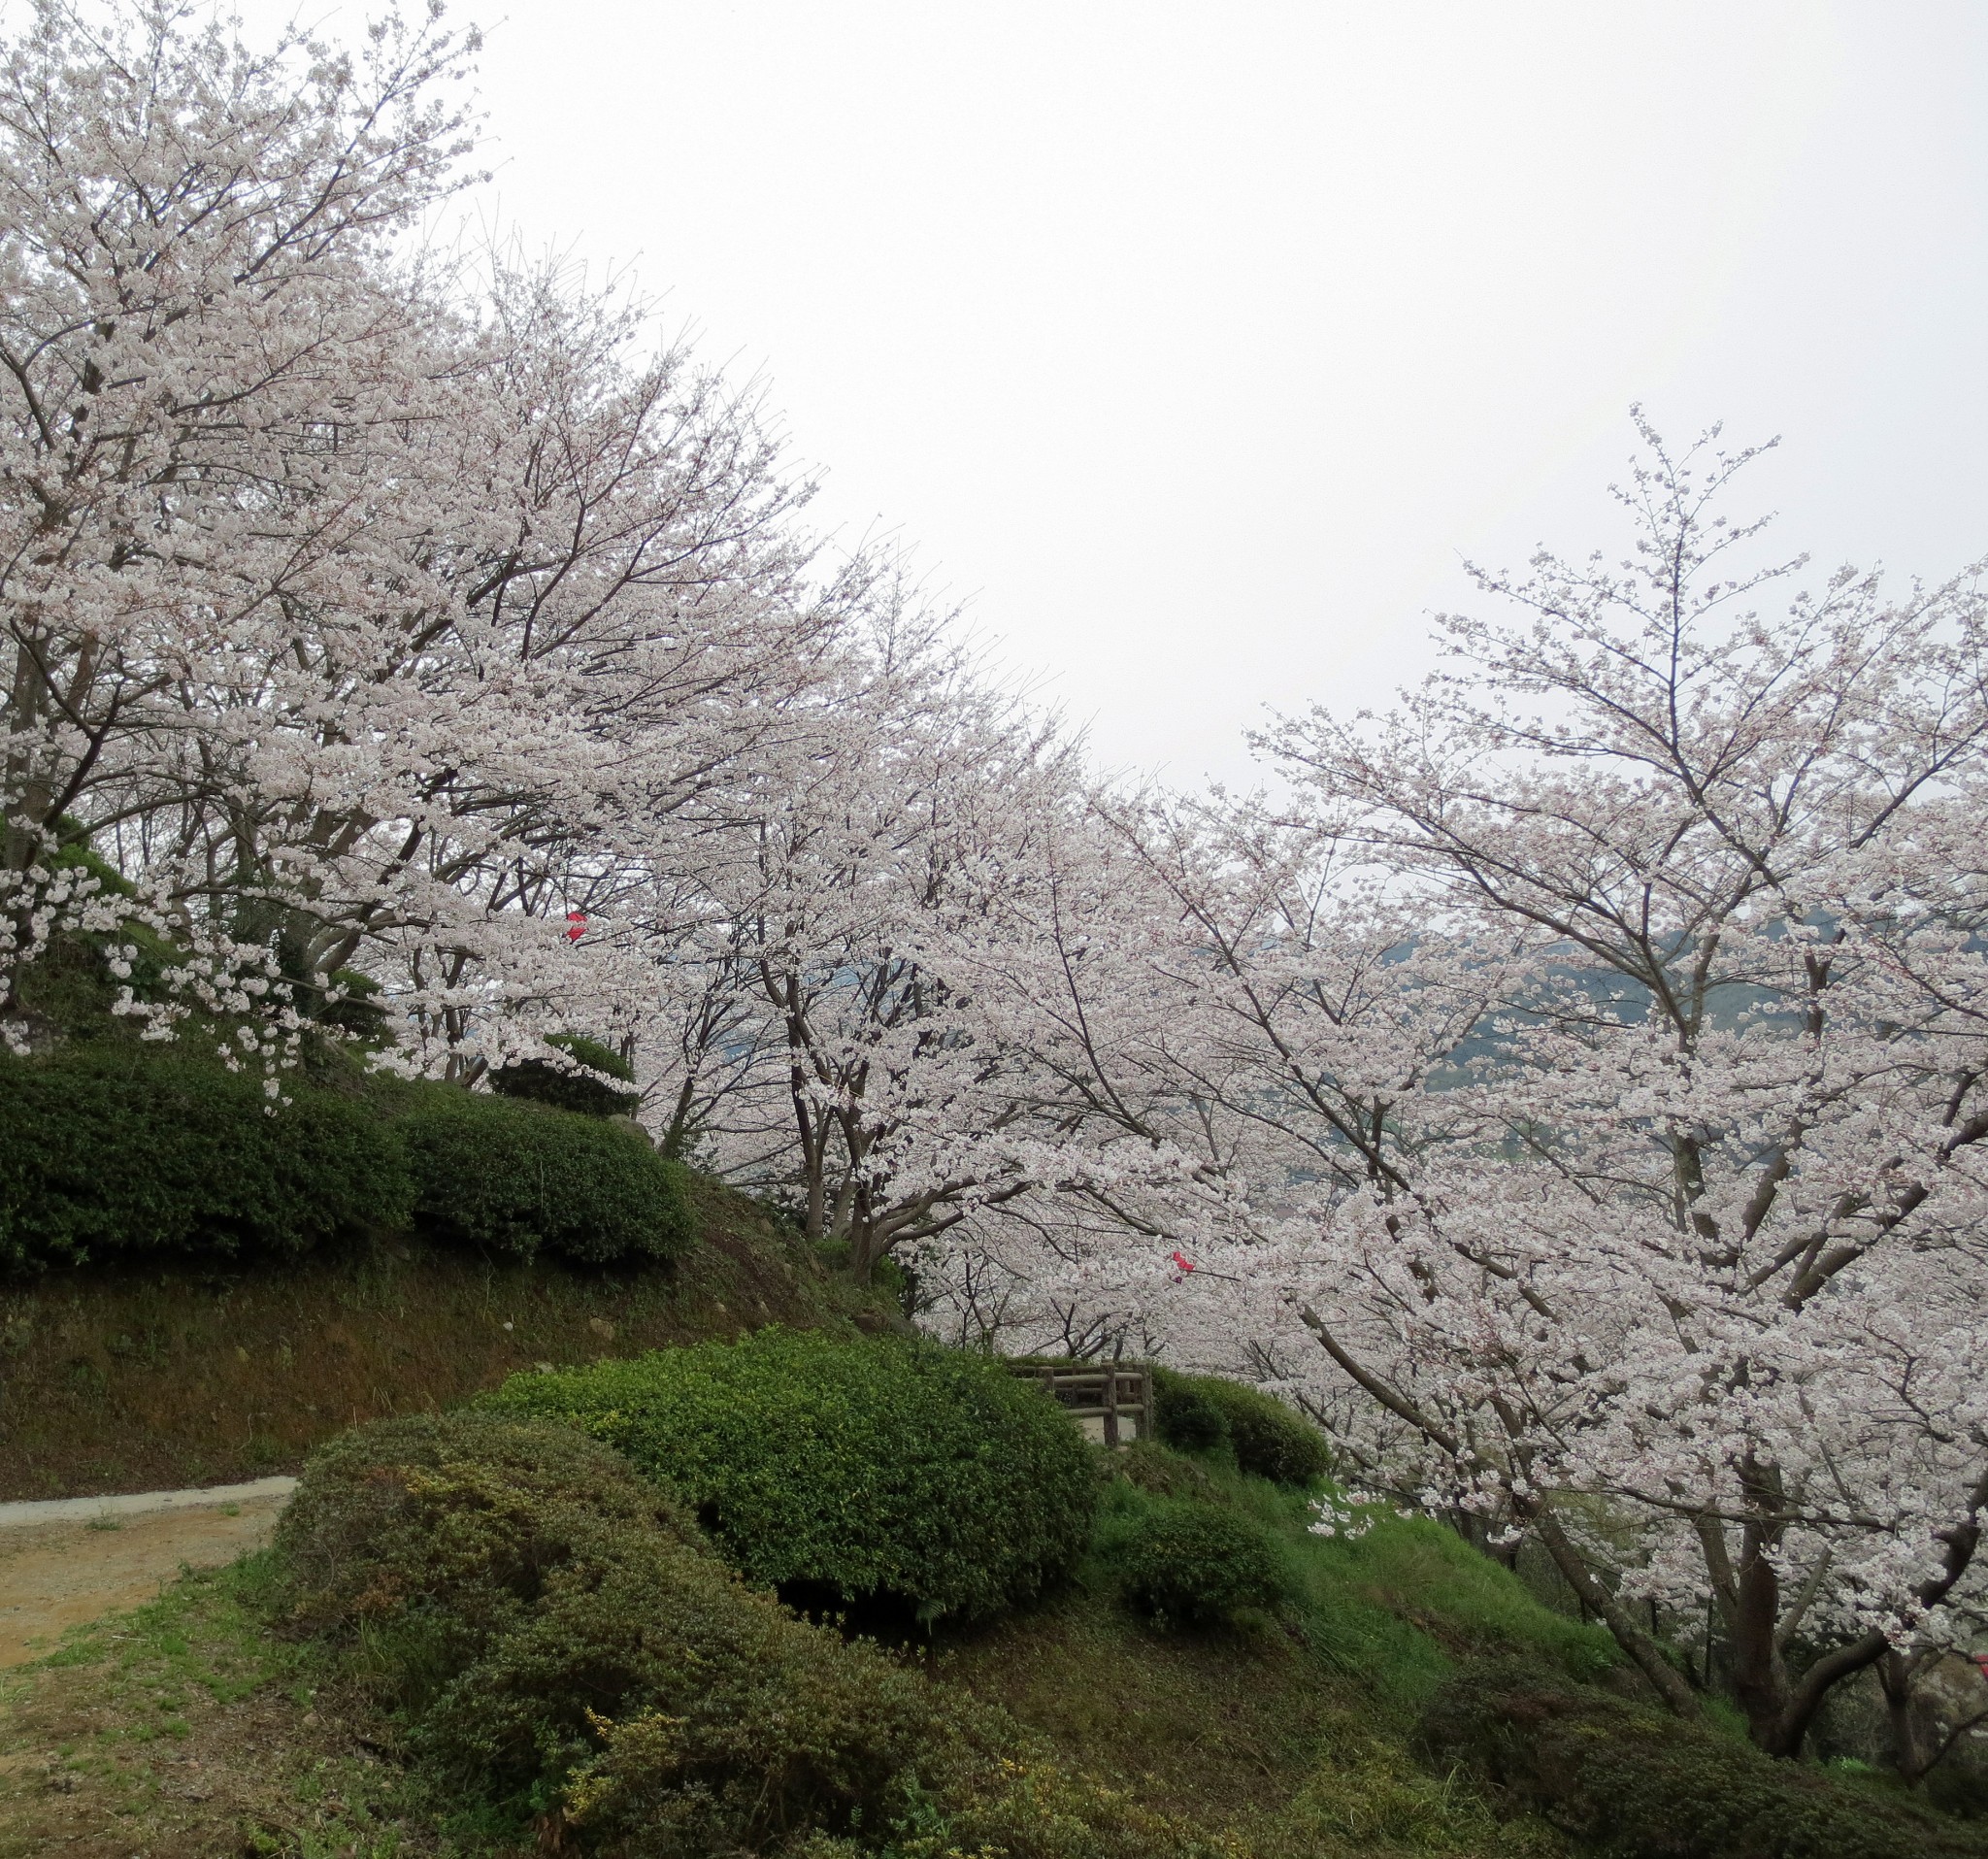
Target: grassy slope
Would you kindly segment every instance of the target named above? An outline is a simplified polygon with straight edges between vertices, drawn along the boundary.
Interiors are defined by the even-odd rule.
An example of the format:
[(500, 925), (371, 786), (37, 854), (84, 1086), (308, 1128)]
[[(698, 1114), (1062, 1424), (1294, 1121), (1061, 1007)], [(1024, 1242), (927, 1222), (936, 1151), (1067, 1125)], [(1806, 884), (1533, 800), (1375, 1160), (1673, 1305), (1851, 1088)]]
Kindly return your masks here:
[[(1311, 1536), (1304, 1498), (1210, 1464), (1204, 1467), (1214, 1496), (1271, 1526), (1286, 1553), (1294, 1597), (1283, 1616), (1245, 1632), (1164, 1633), (1131, 1616), (1116, 1600), (1108, 1567), (1094, 1557), (1072, 1585), (1044, 1606), (940, 1649), (934, 1676), (1007, 1708), (1083, 1765), (1166, 1811), (1239, 1834), (1260, 1855), (1560, 1853), (1564, 1843), (1534, 1822), (1500, 1827), (1460, 1781), (1431, 1775), (1408, 1757), (1407, 1743), (1419, 1710), (1459, 1656), (1511, 1650), (1595, 1676), (1614, 1664), (1607, 1637), (1541, 1607), (1516, 1580), (1438, 1526), (1388, 1518), (1355, 1544)], [(1122, 1482), (1107, 1491), (1107, 1511), (1137, 1510), (1144, 1495)]]
[(708, 1183), (699, 1192), (703, 1243), (674, 1271), (580, 1272), (552, 1259), (502, 1264), (404, 1241), (285, 1264), (113, 1267), (0, 1285), (0, 1501), (224, 1482), (296, 1470), (310, 1445), (364, 1418), (443, 1406), (542, 1361), (572, 1363), (779, 1322), (799, 1326), (880, 1319), (879, 1313), (779, 1234), (750, 1201)]
[[(935, 1680), (1002, 1704), (1056, 1743), (1067, 1760), (1169, 1813), (1230, 1834), (1235, 1859), (1376, 1859), (1414, 1853), (1467, 1859), (1558, 1859), (1566, 1844), (1535, 1822), (1499, 1824), (1459, 1780), (1428, 1774), (1408, 1756), (1405, 1738), (1418, 1705), (1448, 1665), (1443, 1647), (1509, 1646), (1592, 1664), (1598, 1643), (1436, 1530), (1387, 1523), (1356, 1546), (1307, 1537), (1299, 1500), (1213, 1469), (1222, 1496), (1277, 1523), (1291, 1558), (1299, 1595), (1287, 1619), (1251, 1633), (1161, 1634), (1125, 1614), (1098, 1564), (1043, 1607), (938, 1647), (927, 1667)], [(185, 1578), (150, 1606), (80, 1633), (44, 1665), (0, 1676), (0, 1859), (60, 1848), (84, 1855), (233, 1853), (520, 1855), (529, 1842), (456, 1820), (389, 1756), (390, 1731), (357, 1731), (317, 1653), (263, 1634), (257, 1619), (260, 1557), (230, 1571)], [(1117, 1485), (1107, 1504), (1136, 1507), (1140, 1494)]]

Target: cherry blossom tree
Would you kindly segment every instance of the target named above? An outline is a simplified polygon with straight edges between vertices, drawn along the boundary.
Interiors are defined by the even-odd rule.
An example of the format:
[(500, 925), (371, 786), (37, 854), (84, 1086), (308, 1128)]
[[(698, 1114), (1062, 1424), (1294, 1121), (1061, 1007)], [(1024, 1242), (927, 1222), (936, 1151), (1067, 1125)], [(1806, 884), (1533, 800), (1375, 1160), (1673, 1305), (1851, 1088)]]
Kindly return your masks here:
[(463, 144), (462, 113), (434, 98), (472, 48), (428, 24), (385, 23), (353, 59), (293, 33), (260, 55), (163, 6), (88, 20), (72, 8), (43, 4), (0, 68), (0, 594), (9, 649), (1, 790), (9, 946), (30, 953), (55, 822), (79, 812), (100, 824), (142, 815), (205, 751), (188, 714), (255, 677), (254, 634), (273, 609), (332, 594), (366, 545), (368, 496), (408, 415), (408, 355), (424, 319), (385, 261), (391, 240), (447, 193)]
[[(0, 1018), (19, 1019), (12, 979), (66, 922), (102, 931), (130, 914), (168, 934), (188, 958), (174, 974), (204, 1007), (286, 1028), (335, 999), (352, 964), (391, 983), (408, 1062), (465, 1076), (566, 1018), (607, 942), (573, 949), (559, 920), (771, 732), (864, 596), (866, 565), (813, 575), (813, 546), (793, 522), (808, 487), (786, 476), (753, 404), (679, 349), (652, 349), (643, 307), (552, 268), (444, 265), (417, 244), (419, 223), (464, 176), (466, 115), (450, 98), (475, 43), (388, 16), (354, 58), (291, 32), (263, 53), (170, 6), (83, 13), (50, 3), (10, 50), (0, 95), (0, 220), (9, 230), (0, 355), (8, 641)], [(114, 908), (55, 853), (81, 831), (139, 891)]]
[(1975, 1552), (1988, 1469), (1980, 1233), (1983, 1047), (1981, 606), (1970, 581), (1886, 599), (1874, 579), (1840, 573), (1772, 619), (1752, 608), (1801, 564), (1735, 571), (1759, 530), (1726, 523), (1717, 505), (1749, 454), (1671, 456), (1645, 429), (1650, 456), (1623, 496), (1640, 534), (1626, 567), (1538, 558), (1528, 578), (1480, 577), (1527, 614), (1520, 625), (1446, 621), (1451, 663), (1401, 713), (1345, 725), (1321, 712), (1284, 723), (1269, 744), (1303, 797), (1280, 824), (1263, 805), (1119, 809), (1120, 824), (1176, 911), (1178, 933), (1112, 994), (1146, 1029), (1096, 1046), (1095, 1107), (1186, 1159), (1117, 1211), (1131, 1242), (1112, 1289), (1124, 1318), (1199, 1359), (1249, 1370), (1310, 1409), (1334, 1435), (1351, 1489), (1464, 1519), (1483, 1541), (1534, 1537), (1674, 1709), (1694, 1709), (1692, 1685), (1653, 1640), (1640, 1600), (1666, 1602), (1680, 1630), (1711, 1602), (1754, 1739), (1792, 1754), (1835, 1683), (1890, 1656), (1966, 1636), (1982, 1605)]
[(681, 939), (657, 938), (658, 1018), (679, 1032), (657, 1086), (672, 1131), (701, 1130), (707, 1165), (788, 1198), (809, 1238), (845, 1242), (859, 1276), (888, 1253), (908, 1254), (973, 1212), (1035, 1195), (1052, 1170), (1056, 1137), (1027, 1047), (1005, 1021), (1019, 916), (1062, 818), (1081, 812), (1071, 747), (973, 674), (932, 620), (897, 605), (880, 614), (867, 650), (849, 655), (812, 730), (797, 730), (785, 754), (749, 763), (750, 778), (721, 803), (733, 818), (704, 834), (675, 908), (692, 926)]

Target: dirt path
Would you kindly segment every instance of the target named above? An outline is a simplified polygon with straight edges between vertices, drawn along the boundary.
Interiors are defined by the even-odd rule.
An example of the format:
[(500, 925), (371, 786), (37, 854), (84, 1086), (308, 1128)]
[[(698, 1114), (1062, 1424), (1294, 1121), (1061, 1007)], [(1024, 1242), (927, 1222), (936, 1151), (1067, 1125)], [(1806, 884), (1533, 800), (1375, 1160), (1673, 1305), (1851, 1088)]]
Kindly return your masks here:
[[(236, 1498), (224, 1492), (151, 1494), (140, 1499), (89, 1500), (38, 1509), (55, 1513), (32, 1522), (9, 1515), (0, 1529), (0, 1669), (23, 1664), (54, 1648), (64, 1629), (151, 1599), (183, 1566), (212, 1568), (231, 1561), (266, 1542), (288, 1492), (263, 1488)], [(25, 1512), (29, 1507), (9, 1506), (9, 1511)]]

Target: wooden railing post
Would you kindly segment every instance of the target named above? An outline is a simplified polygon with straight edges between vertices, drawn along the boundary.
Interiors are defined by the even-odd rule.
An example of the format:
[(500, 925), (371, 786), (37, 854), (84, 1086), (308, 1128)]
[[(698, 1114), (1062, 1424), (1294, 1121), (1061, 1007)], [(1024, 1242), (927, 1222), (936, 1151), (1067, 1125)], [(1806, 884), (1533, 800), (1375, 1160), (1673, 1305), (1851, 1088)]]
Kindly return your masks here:
[[(1102, 1419), (1103, 1443), (1110, 1449), (1121, 1449), (1138, 1440), (1153, 1438), (1154, 1425), (1152, 1378), (1148, 1366), (1126, 1365), (1116, 1358), (1106, 1364), (1053, 1364), (1019, 1361), (1011, 1363), (1011, 1373), (1034, 1380), (1081, 1426), (1094, 1417)], [(1128, 1439), (1124, 1421), (1126, 1408), (1130, 1408), (1133, 1429)]]

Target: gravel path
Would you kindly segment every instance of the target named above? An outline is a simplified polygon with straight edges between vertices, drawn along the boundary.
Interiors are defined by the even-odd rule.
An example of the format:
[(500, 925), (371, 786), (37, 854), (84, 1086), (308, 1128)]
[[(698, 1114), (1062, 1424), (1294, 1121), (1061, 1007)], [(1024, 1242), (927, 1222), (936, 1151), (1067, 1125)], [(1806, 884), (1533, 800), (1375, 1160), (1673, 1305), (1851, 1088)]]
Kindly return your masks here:
[(289, 1477), (273, 1477), (237, 1484), (169, 1491), (40, 1501), (13, 1501), (0, 1503), (0, 1530), (63, 1522), (87, 1522), (106, 1517), (122, 1518), (150, 1511), (208, 1509), (227, 1504), (287, 1498), (298, 1480)]
[(184, 1567), (214, 1567), (229, 1562), (265, 1543), (296, 1480), (274, 1477), (232, 1486), (83, 1499), (0, 1504), (0, 1669), (22, 1664), (52, 1650), (64, 1629), (149, 1600)]

